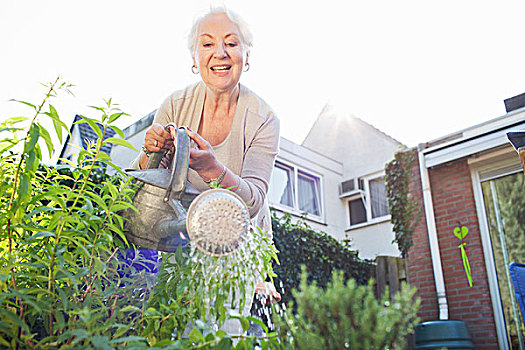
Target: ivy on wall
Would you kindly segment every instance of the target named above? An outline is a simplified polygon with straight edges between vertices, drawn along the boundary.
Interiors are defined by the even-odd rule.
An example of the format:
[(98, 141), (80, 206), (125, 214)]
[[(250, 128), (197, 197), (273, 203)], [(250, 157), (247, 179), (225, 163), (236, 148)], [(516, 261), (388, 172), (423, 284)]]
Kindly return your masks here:
[(280, 265), (275, 265), (274, 269), (278, 276), (274, 280), (275, 284), (283, 299), (287, 302), (293, 299), (292, 288), (299, 288), (301, 277), (301, 266), (305, 266), (310, 283), (315, 281), (318, 287), (326, 287), (332, 279), (332, 273), (336, 270), (343, 271), (344, 282), (351, 278), (361, 285), (367, 284), (374, 271), (373, 262), (359, 259), (356, 251), (351, 249), (349, 241), (339, 241), (323, 231), (316, 231), (309, 226), (307, 222), (301, 219), (293, 223), (291, 214), (285, 214), (279, 218), (273, 210), (272, 215), (272, 226), (275, 246), (277, 246)]
[(397, 243), (399, 249), (403, 257), (407, 257), (408, 252), (412, 244), (412, 236), (414, 229), (415, 223), (420, 215), (420, 211), (417, 205), (417, 201), (409, 197), (409, 185), (412, 171), (412, 167), (415, 157), (415, 151), (408, 150), (396, 153), (393, 160), (386, 165), (385, 170), (385, 177), (386, 191), (393, 229), (395, 233), (395, 237), (393, 242)]

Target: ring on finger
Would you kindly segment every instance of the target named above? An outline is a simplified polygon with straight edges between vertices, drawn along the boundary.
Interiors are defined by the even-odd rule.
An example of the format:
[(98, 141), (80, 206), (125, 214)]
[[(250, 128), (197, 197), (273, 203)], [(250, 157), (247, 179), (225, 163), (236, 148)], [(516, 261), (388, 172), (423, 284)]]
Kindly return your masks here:
[(154, 145), (156, 147), (158, 147), (158, 140), (155, 140)]

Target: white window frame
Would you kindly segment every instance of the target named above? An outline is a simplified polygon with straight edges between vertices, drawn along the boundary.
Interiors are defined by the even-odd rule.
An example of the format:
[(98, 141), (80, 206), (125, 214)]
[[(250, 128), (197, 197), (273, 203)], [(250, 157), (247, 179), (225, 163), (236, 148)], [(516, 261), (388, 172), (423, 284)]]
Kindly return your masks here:
[[(498, 175), (493, 177), (496, 178), (515, 173), (516, 171), (505, 172), (505, 169), (512, 165), (518, 168), (520, 167), (519, 159), (513, 150), (509, 151), (515, 157), (508, 157), (508, 149), (487, 154), (485, 158), (493, 160), (485, 162), (483, 156), (478, 159), (473, 158), (469, 159), (469, 165), (471, 172), (471, 176), (473, 191), (482, 243), (486, 269), (489, 288), (498, 339), (499, 348), (505, 350), (509, 349), (509, 340), (507, 336), (497, 276), (495, 265), (489, 228), (487, 224), (486, 210), (482, 192), (481, 181), (482, 183), (481, 174), (491, 171)], [(502, 160), (495, 161), (497, 156)]]
[[(269, 204), (276, 209), (299, 217), (303, 217), (309, 220), (325, 224), (324, 213), (324, 197), (323, 176), (320, 174), (286, 161), (280, 160), (276, 160), (274, 166), (275, 167), (281, 165), (282, 167), (290, 169), (293, 175), (293, 191), (292, 195), (293, 207), (277, 203), (270, 202)], [(299, 172), (308, 177), (316, 179), (318, 184), (319, 198), (319, 207), (320, 215), (318, 216), (311, 213), (304, 212), (299, 209), (299, 203), (298, 198), (299, 194), (298, 189), (298, 174)]]
[[(382, 172), (378, 172), (364, 176), (358, 177), (363, 180), (364, 184), (364, 190), (345, 198), (344, 197), (347, 215), (347, 223), (348, 227), (346, 231), (352, 230), (392, 220), (390, 214), (374, 218), (372, 218), (371, 197), (369, 181), (374, 180), (380, 178), (384, 178), (385, 174), (383, 170)], [(349, 202), (354, 200), (360, 198), (364, 203), (366, 214), (366, 221), (362, 223), (352, 225), (351, 222), (350, 213)]]

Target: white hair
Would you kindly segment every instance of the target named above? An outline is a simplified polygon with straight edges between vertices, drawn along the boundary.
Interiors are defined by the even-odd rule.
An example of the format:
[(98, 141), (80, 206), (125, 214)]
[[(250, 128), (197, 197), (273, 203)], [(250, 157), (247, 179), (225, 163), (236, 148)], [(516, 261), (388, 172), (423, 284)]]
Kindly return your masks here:
[(190, 30), (188, 37), (188, 48), (193, 56), (194, 55), (198, 38), (198, 33), (199, 27), (202, 21), (208, 16), (212, 14), (225, 14), (229, 19), (233, 23), (238, 27), (241, 37), (241, 42), (246, 52), (249, 52), (252, 44), (253, 37), (248, 25), (238, 14), (233, 11), (228, 9), (224, 6), (218, 6), (216, 7), (211, 7), (209, 11), (200, 16), (196, 18)]

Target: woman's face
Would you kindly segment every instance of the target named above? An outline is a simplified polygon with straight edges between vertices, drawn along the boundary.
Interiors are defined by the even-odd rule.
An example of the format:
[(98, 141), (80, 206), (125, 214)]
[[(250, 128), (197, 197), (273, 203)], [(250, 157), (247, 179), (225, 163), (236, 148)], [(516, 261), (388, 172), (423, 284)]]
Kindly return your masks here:
[(236, 87), (241, 75), (245, 61), (249, 58), (242, 45), (240, 32), (235, 24), (231, 22), (225, 14), (221, 13), (209, 14), (201, 23), (198, 30), (198, 34), (197, 43), (193, 59), (195, 64), (199, 69), (202, 78), (207, 87), (217, 92), (227, 92), (231, 91)]

